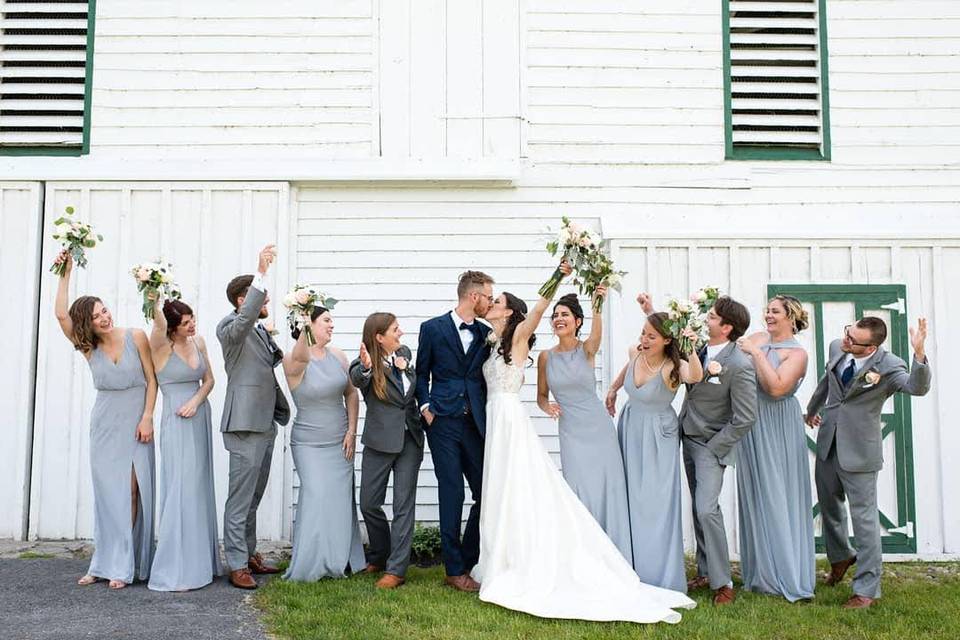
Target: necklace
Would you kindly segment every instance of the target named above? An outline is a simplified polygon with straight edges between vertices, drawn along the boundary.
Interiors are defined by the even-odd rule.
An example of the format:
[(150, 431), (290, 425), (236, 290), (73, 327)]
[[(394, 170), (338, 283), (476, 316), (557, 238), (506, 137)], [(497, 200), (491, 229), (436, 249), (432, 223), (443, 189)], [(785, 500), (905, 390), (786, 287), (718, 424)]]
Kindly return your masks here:
[(658, 367), (651, 367), (647, 359), (645, 354), (641, 354), (641, 360), (643, 364), (645, 369), (652, 374), (658, 372), (663, 366), (665, 362), (666, 358), (662, 358), (660, 362)]

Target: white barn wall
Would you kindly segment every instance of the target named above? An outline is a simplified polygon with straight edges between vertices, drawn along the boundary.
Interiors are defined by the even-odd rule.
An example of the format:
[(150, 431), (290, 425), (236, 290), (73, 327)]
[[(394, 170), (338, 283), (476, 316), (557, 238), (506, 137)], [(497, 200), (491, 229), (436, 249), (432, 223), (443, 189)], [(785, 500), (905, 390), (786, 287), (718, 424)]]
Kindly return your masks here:
[[(141, 300), (129, 271), (133, 263), (160, 258), (174, 263), (185, 301), (195, 309), (217, 382), (210, 398), (214, 423), (214, 466), (219, 523), (226, 494), (227, 457), (217, 430), (226, 383), (215, 325), (231, 309), (224, 292), (227, 281), (235, 275), (253, 272), (260, 246), (286, 238), (288, 188), (284, 184), (138, 183), (48, 184), (45, 211), (46, 229), (67, 204), (76, 207), (77, 216), (92, 223), (105, 240), (89, 253), (89, 268), (75, 270), (71, 300), (82, 294), (99, 295), (113, 312), (116, 325), (148, 329), (140, 311)], [(57, 278), (44, 273), (40, 293), (39, 356), (29, 537), (34, 538), (92, 538), (92, 495), (89, 466), (88, 422), (95, 395), (87, 364), (63, 336), (52, 312)], [(279, 445), (274, 450), (273, 472), (260, 509), (258, 535), (277, 540), (284, 535), (284, 468), (290, 463), (284, 447)], [(271, 291), (286, 289), (286, 257), (281, 252), (277, 271), (268, 280)], [(43, 263), (52, 261), (58, 248), (48, 234), (43, 241)], [(155, 418), (158, 438), (162, 438), (159, 400)], [(158, 445), (158, 466), (163, 469)]]
[(5, 463), (0, 468), (0, 538), (22, 537), (29, 479), (37, 326), (37, 310), (32, 301), (36, 299), (39, 278), (46, 268), (40, 261), (40, 228), (42, 191), (38, 183), (0, 183), (0, 299), (5, 301), (6, 311), (0, 315), (0, 334), (7, 336), (11, 359), (6, 362), (0, 374), (0, 451), (4, 451)]

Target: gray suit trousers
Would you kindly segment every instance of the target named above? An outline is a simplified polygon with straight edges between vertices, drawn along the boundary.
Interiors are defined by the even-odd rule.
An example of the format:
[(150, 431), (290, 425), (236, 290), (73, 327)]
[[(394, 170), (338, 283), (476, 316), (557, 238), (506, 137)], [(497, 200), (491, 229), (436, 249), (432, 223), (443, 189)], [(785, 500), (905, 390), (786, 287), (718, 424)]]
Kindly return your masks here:
[(703, 443), (685, 436), (682, 440), (684, 464), (693, 503), (693, 518), (696, 541), (697, 575), (708, 576), (711, 589), (715, 590), (731, 583), (731, 569), (723, 516), (719, 503), (725, 468), (715, 454)]
[[(423, 448), (417, 444), (409, 432), (405, 432), (403, 448), (400, 453), (383, 453), (367, 447), (363, 449), (361, 467), (360, 506), (369, 538), (368, 562), (385, 568), (386, 573), (404, 577), (409, 564), (415, 523), (416, 493), (419, 469), (423, 458)], [(393, 522), (391, 528), (382, 509), (391, 470), (393, 474)]]
[[(861, 472), (851, 472), (843, 470), (838, 461), (836, 443), (832, 442), (826, 459), (816, 458), (815, 479), (822, 518), (823, 531), (828, 559), (833, 563), (857, 556), (856, 569), (853, 581), (853, 593), (870, 598), (879, 598), (882, 567), (881, 533), (877, 497), (877, 471)], [(847, 515), (844, 505), (845, 497), (848, 502), (857, 549), (852, 548), (849, 541)]]
[(257, 510), (267, 485), (276, 434), (276, 428), (266, 432), (232, 431), (222, 433), (225, 448), (229, 453), (229, 488), (224, 513), (223, 539), (226, 562), (231, 572), (246, 567), (250, 556), (256, 553), (256, 524)]

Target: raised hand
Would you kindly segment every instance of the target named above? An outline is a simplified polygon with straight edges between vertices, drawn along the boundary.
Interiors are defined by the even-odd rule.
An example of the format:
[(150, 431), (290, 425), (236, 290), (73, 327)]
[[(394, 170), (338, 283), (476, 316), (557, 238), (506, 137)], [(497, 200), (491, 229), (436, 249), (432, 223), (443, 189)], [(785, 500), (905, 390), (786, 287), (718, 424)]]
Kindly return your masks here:
[(269, 267), (276, 258), (276, 245), (272, 244), (268, 244), (262, 249), (259, 254), (258, 271), (261, 275), (265, 275)]
[(58, 254), (58, 255), (54, 262), (55, 265), (64, 264), (64, 270), (61, 277), (66, 278), (71, 274), (73, 265), (73, 259), (70, 253), (67, 249), (62, 249)]
[(361, 342), (359, 356), (360, 361), (363, 369), (369, 371), (372, 367), (372, 359), (367, 350), (365, 343)]
[(918, 325), (916, 329), (909, 327), (910, 340), (914, 350), (916, 359), (920, 361), (925, 360), (925, 342), (927, 335), (927, 320), (922, 317), (918, 319)]
[(561, 262), (558, 268), (559, 268), (563, 275), (565, 277), (569, 276), (572, 272), (573, 268), (565, 257)]
[(607, 294), (607, 287), (604, 285), (599, 285), (594, 292), (592, 297), (592, 301), (595, 302), (600, 299), (604, 299)]
[(742, 337), (737, 340), (737, 344), (742, 351), (748, 355), (753, 356), (761, 352), (757, 344), (753, 341), (745, 337)]
[(637, 297), (637, 301), (640, 305), (642, 310), (646, 315), (650, 315), (654, 313), (653, 303), (652, 298), (649, 293), (645, 292), (641, 292)]

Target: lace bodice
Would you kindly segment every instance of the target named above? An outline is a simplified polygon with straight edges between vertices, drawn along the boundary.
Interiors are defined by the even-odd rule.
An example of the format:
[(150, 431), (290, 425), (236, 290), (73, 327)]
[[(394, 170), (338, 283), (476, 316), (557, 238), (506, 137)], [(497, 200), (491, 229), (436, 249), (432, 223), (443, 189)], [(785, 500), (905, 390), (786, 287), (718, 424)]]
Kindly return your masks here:
[(524, 381), (524, 373), (523, 368), (511, 364), (507, 364), (497, 352), (500, 345), (499, 341), (492, 346), (490, 355), (484, 364), (482, 368), (487, 387), (487, 394), (502, 393), (519, 393)]

